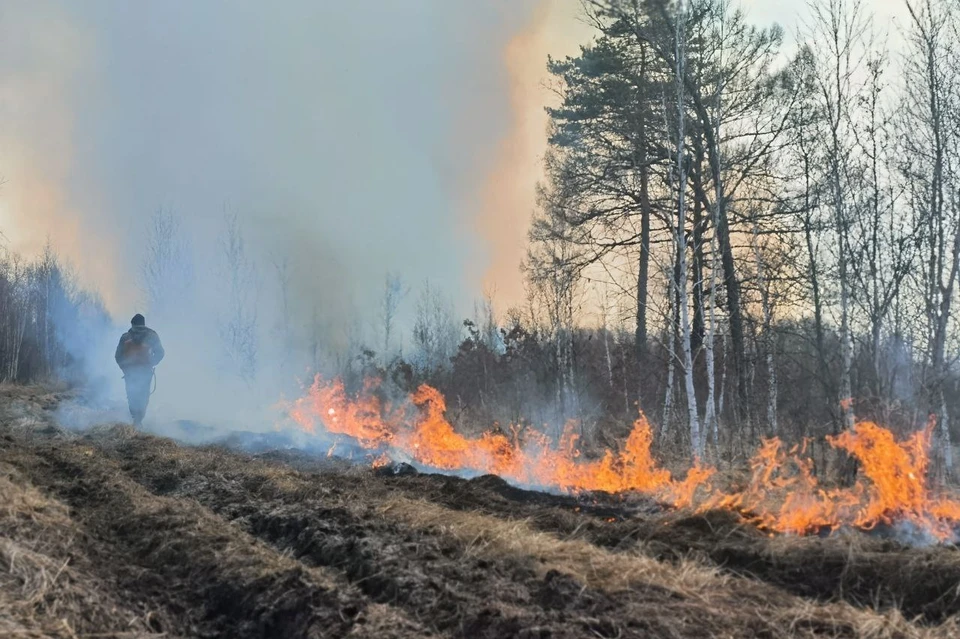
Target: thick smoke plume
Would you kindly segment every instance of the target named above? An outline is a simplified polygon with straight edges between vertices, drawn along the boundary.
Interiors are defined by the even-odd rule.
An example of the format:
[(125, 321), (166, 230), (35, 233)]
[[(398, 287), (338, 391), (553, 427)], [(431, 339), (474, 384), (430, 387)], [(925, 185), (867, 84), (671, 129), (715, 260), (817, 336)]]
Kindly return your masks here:
[[(478, 207), (470, 199), (496, 160), (497, 144), (510, 130), (509, 78), (502, 51), (535, 20), (537, 2), (477, 3), (428, 1), (363, 3), (259, 2), (147, 3), (49, 1), (6, 4), (0, 11), (0, 141), (8, 156), (0, 169), (7, 182), (0, 194), (0, 222), (13, 247), (30, 252), (49, 240), (76, 269), (82, 285), (99, 290), (116, 324), (106, 335), (70, 347), (84, 352), (105, 399), (122, 398), (122, 385), (112, 360), (114, 344), (133, 313), (141, 310), (163, 339), (169, 356), (160, 368), (151, 412), (157, 419), (263, 423), (280, 393), (318, 364), (335, 365), (353, 343), (378, 341), (378, 310), (386, 272), (398, 272), (411, 287), (425, 280), (454, 295), (458, 307), (467, 309), (478, 292), (485, 247), (472, 236)], [(389, 347), (401, 350), (406, 328)]]

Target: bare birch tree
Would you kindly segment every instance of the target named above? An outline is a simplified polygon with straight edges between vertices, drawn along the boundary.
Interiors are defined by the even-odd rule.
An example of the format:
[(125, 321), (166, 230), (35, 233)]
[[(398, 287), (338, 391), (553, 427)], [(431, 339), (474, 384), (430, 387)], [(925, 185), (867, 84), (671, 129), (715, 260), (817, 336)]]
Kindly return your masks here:
[(754, 222), (751, 244), (756, 264), (756, 278), (761, 302), (762, 320), (762, 328), (766, 365), (768, 390), (766, 406), (766, 420), (768, 433), (776, 437), (779, 432), (777, 414), (777, 377), (775, 357), (775, 342), (770, 286), (765, 271), (764, 262), (759, 241), (759, 226)]
[(906, 3), (912, 20), (907, 34), (910, 51), (904, 71), (907, 88), (903, 110), (905, 117), (903, 134), (911, 160), (905, 164), (912, 204), (922, 220), (921, 254), (924, 265), (923, 294), (927, 328), (928, 362), (925, 378), (931, 409), (938, 417), (939, 459), (947, 475), (952, 474), (953, 466), (950, 436), (950, 419), (944, 389), (945, 378), (948, 373), (946, 351), (954, 294), (960, 269), (960, 205), (957, 201), (958, 179), (956, 173), (960, 159), (958, 151), (958, 68), (960, 64), (955, 47), (958, 29), (956, 12), (949, 3), (923, 0)]
[(895, 180), (894, 155), (901, 146), (894, 138), (892, 116), (886, 100), (888, 89), (885, 79), (887, 72), (886, 52), (881, 48), (871, 52), (866, 64), (867, 77), (862, 96), (858, 101), (862, 122), (856, 129), (857, 143), (862, 159), (861, 177), (858, 185), (862, 192), (861, 203), (855, 216), (856, 233), (860, 237), (859, 250), (851, 264), (855, 283), (854, 301), (865, 317), (867, 325), (867, 348), (871, 364), (872, 390), (877, 398), (887, 395), (881, 342), (894, 304), (900, 295), (902, 285), (914, 265), (919, 228), (916, 218), (900, 208), (903, 188)]
[(225, 288), (225, 296), (218, 325), (222, 345), (227, 361), (240, 378), (249, 383), (253, 382), (257, 373), (259, 346), (257, 301), (258, 293), (257, 268), (248, 252), (242, 226), (236, 213), (229, 213), (224, 215), (224, 227), (221, 239), (221, 273)]
[(144, 247), (145, 253), (140, 268), (140, 286), (146, 300), (150, 312), (165, 317), (171, 316), (183, 305), (189, 303), (189, 297), (193, 284), (193, 265), (189, 244), (182, 229), (179, 218), (171, 211), (160, 208), (155, 211), (149, 219)]
[(405, 291), (402, 279), (398, 273), (388, 273), (385, 278), (383, 292), (380, 303), (380, 323), (382, 354), (381, 361), (384, 366), (390, 363), (392, 343), (400, 303), (405, 295)]
[(857, 78), (865, 58), (865, 38), (869, 25), (859, 0), (820, 0), (810, 5), (812, 13), (811, 35), (817, 50), (815, 76), (821, 108), (826, 144), (826, 176), (829, 187), (829, 203), (834, 225), (840, 322), (839, 329), (841, 346), (840, 405), (845, 429), (852, 429), (855, 421), (851, 372), (853, 353), (851, 318), (852, 277), (850, 264), (856, 250), (852, 243), (852, 218), (855, 205), (850, 187), (851, 158), (854, 141), (850, 115), (851, 102), (860, 94)]
[(676, 99), (677, 119), (676, 167), (677, 215), (674, 235), (676, 247), (677, 264), (675, 285), (680, 315), (680, 343), (683, 359), (684, 380), (692, 454), (698, 458), (703, 456), (703, 450), (694, 378), (690, 312), (688, 298), (688, 278), (686, 228), (687, 161), (685, 157), (686, 144), (685, 95), (684, 86), (686, 49), (685, 34), (686, 6), (682, 0), (678, 7), (675, 22)]
[(414, 363), (421, 372), (430, 371), (444, 371), (449, 368), (450, 362), (458, 346), (460, 330), (454, 314), (453, 302), (429, 281), (425, 281), (422, 287), (417, 301), (415, 322), (413, 332), (413, 340), (416, 351)]

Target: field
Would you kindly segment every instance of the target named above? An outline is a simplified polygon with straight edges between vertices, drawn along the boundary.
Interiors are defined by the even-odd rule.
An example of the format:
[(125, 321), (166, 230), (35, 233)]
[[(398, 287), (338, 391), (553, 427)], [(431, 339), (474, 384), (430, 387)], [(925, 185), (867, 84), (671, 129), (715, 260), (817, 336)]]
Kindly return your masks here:
[(854, 533), (827, 538), (770, 536), (728, 510), (693, 514), (640, 498), (588, 495), (575, 498), (523, 491), (489, 475), (470, 480), (418, 473), (402, 466), (366, 467), (284, 451), (250, 455), (213, 447), (187, 447), (116, 424), (103, 424), (77, 435), (58, 426), (52, 411), (67, 395), (43, 389), (0, 388), (0, 632), (2, 637), (672, 637), (960, 637), (960, 555), (952, 545), (912, 549), (880, 536)]

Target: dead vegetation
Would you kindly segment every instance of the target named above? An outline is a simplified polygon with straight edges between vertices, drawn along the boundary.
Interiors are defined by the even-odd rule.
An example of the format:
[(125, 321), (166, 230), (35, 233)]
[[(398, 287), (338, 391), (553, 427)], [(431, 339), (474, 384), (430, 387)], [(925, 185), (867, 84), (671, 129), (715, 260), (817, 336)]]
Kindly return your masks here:
[[(256, 458), (214, 448), (188, 448), (117, 425), (106, 425), (76, 436), (58, 430), (46, 411), (57, 399), (17, 390), (0, 403), (0, 635), (31, 637), (229, 636), (234, 637), (809, 637), (932, 638), (958, 636), (957, 556), (953, 549), (912, 550), (872, 539), (771, 539), (730, 516), (663, 513), (647, 501), (597, 503), (522, 491), (489, 477), (471, 480), (434, 476), (396, 476), (332, 462), (274, 453)], [(846, 552), (842, 577), (825, 569)], [(733, 547), (750, 556), (751, 562), (735, 564)]]
[(117, 637), (126, 634), (146, 637), (150, 634), (149, 611), (126, 605), (130, 601), (93, 572), (81, 547), (87, 542), (83, 530), (70, 519), (68, 509), (60, 502), (47, 498), (34, 487), (11, 465), (4, 463), (0, 465), (0, 492), (3, 507), (0, 515), (0, 635), (15, 637), (71, 637), (99, 632), (110, 632)]

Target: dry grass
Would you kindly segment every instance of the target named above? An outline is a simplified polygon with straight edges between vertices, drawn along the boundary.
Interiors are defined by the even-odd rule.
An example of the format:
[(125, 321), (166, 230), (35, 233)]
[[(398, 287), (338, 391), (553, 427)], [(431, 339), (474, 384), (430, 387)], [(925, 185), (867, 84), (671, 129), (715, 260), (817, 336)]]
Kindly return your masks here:
[(535, 559), (541, 573), (557, 570), (574, 577), (585, 586), (613, 591), (625, 589), (644, 583), (654, 584), (685, 596), (691, 596), (727, 582), (729, 578), (722, 576), (717, 570), (691, 561), (675, 566), (645, 556), (640, 548), (628, 554), (613, 554), (583, 541), (558, 539), (554, 535), (534, 530), (525, 522), (505, 520), (474, 512), (454, 511), (424, 500), (416, 500), (394, 494), (384, 499), (379, 509), (382, 516), (422, 529), (430, 529), (452, 536), (465, 545), (465, 554), (487, 557), (522, 557)]
[[(237, 525), (223, 519), (193, 500), (155, 494), (132, 478), (121, 467), (124, 461), (110, 458), (100, 444), (123, 447), (139, 441), (157, 454), (162, 467), (182, 468), (187, 457), (164, 454), (183, 451), (167, 440), (143, 436), (125, 425), (100, 429), (90, 438), (72, 436), (55, 443), (40, 437), (28, 437), (29, 446), (7, 454), (30, 478), (64, 499), (71, 509), (56, 501), (59, 514), (74, 512), (80, 525), (78, 535), (92, 537), (74, 545), (64, 538), (60, 546), (80, 558), (91, 551), (91, 542), (103, 546), (97, 555), (101, 572), (117, 576), (112, 591), (123, 594), (132, 602), (151, 602), (159, 610), (152, 626), (187, 635), (246, 637), (407, 637), (427, 635), (417, 623), (398, 610), (375, 606), (333, 569), (305, 565), (286, 552), (251, 536)], [(118, 626), (110, 620), (80, 624), (76, 637), (102, 631), (104, 637), (117, 635)], [(60, 593), (51, 593), (54, 604), (64, 600)], [(217, 457), (211, 453), (203, 456), (215, 465)], [(14, 599), (27, 600), (22, 592), (13, 592)], [(49, 522), (41, 522), (41, 528), (50, 529)]]
[(7, 398), (13, 398), (37, 400), (45, 400), (48, 398), (72, 394), (71, 386), (64, 382), (50, 382), (24, 385), (7, 382), (2, 382), (0, 385), (0, 396)]
[(955, 619), (936, 627), (921, 627), (909, 622), (897, 611), (880, 612), (859, 609), (845, 603), (820, 604), (796, 597), (760, 583), (723, 575), (715, 568), (688, 559), (677, 564), (660, 562), (641, 554), (641, 550), (629, 553), (612, 553), (580, 540), (564, 540), (532, 528), (522, 521), (507, 521), (474, 512), (454, 511), (426, 501), (392, 495), (380, 505), (380, 515), (393, 521), (402, 521), (412, 526), (452, 536), (465, 546), (465, 553), (491, 558), (534, 559), (540, 574), (556, 571), (569, 575), (585, 586), (611, 592), (660, 588), (700, 605), (711, 613), (754, 616), (769, 626), (772, 637), (853, 636), (868, 639), (936, 639), (960, 636), (960, 627)]
[(130, 636), (147, 637), (153, 634), (140, 614), (125, 607), (111, 592), (110, 586), (89, 573), (77, 558), (82, 555), (75, 542), (84, 534), (71, 518), (65, 505), (42, 494), (9, 464), (0, 464), (0, 631), (4, 636), (31, 637), (36, 636), (71, 637), (89, 636), (92, 629), (111, 630), (103, 636)]

